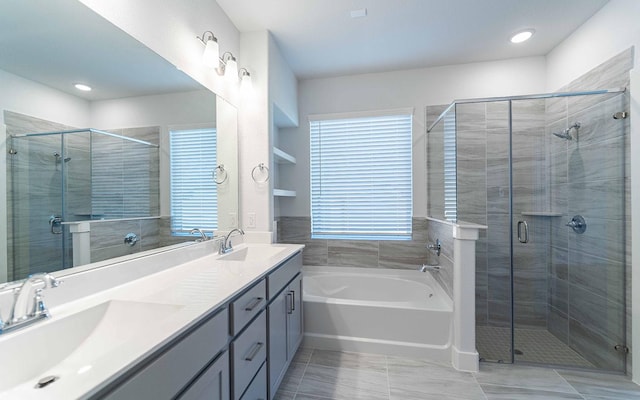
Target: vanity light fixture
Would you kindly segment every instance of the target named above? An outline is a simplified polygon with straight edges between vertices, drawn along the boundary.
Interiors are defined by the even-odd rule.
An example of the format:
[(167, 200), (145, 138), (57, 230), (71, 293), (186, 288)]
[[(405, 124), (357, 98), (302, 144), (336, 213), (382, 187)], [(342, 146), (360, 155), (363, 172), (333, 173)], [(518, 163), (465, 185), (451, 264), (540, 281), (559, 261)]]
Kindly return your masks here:
[(205, 49), (202, 58), (202, 62), (207, 66), (213, 68), (217, 67), (219, 63), (219, 47), (217, 39), (214, 34), (210, 31), (205, 31), (202, 35), (202, 37), (197, 37), (198, 40), (205, 45)]
[(228, 76), (228, 79), (237, 82), (238, 78), (238, 71), (237, 62), (235, 56), (230, 52), (225, 52), (219, 60), (219, 65), (216, 71), (221, 76)]
[(533, 29), (527, 29), (514, 34), (509, 40), (513, 43), (521, 43), (531, 38), (535, 32), (535, 30)]
[(247, 69), (242, 67), (239, 71), (240, 85), (242, 90), (252, 88), (252, 80), (251, 75)]
[(73, 85), (75, 86), (74, 87), (79, 90), (84, 91), (91, 91), (92, 89), (91, 87), (85, 84), (77, 83)]

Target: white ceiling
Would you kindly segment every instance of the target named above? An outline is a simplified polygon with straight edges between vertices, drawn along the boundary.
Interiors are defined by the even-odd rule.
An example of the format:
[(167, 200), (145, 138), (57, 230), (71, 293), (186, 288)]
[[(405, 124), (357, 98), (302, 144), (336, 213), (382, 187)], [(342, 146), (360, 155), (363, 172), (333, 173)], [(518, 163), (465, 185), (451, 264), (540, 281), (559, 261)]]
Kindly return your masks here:
[[(107, 99), (202, 89), (200, 85), (167, 61), (110, 23), (76, 0), (28, 0), (12, 1), (0, 0), (0, 69), (89, 100)], [(72, 86), (78, 82), (89, 84), (95, 89), (90, 92), (80, 92)]]
[[(299, 78), (308, 78), (458, 64), (520, 57), (546, 55), (557, 45), (605, 4), (606, 0), (216, 0), (241, 32), (246, 32), (266, 29), (271, 31), (286, 60)], [(509, 43), (510, 34), (525, 28), (534, 28), (537, 32), (530, 41), (517, 45)], [(366, 18), (352, 19), (349, 11), (367, 8)]]

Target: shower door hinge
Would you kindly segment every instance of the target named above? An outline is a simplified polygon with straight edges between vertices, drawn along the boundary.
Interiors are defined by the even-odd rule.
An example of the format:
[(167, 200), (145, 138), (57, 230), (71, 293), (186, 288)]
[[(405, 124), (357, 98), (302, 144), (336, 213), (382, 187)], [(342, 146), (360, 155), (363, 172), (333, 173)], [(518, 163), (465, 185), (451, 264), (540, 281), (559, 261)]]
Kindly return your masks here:
[(625, 345), (619, 345), (619, 344), (614, 346), (614, 350), (619, 351), (617, 352), (629, 353), (629, 348)]

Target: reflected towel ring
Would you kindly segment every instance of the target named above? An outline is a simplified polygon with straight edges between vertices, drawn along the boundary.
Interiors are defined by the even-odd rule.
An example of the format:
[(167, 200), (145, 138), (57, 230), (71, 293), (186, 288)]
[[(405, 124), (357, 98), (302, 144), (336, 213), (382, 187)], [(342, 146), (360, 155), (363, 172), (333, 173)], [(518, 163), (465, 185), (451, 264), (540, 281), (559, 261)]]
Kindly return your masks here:
[[(227, 180), (228, 176), (228, 174), (226, 170), (225, 169), (223, 164), (219, 164), (213, 172), (212, 177), (215, 183), (219, 185), (223, 183)], [(222, 174), (225, 176), (221, 179), (223, 180), (218, 180), (216, 176), (216, 171), (220, 169), (220, 174)]]
[[(252, 179), (257, 183), (264, 183), (268, 181), (269, 179), (269, 171), (268, 167), (266, 167), (264, 163), (261, 163), (254, 167), (251, 173)], [(255, 175), (258, 168), (263, 174), (266, 169), (266, 171), (265, 178), (262, 180), (258, 180)]]

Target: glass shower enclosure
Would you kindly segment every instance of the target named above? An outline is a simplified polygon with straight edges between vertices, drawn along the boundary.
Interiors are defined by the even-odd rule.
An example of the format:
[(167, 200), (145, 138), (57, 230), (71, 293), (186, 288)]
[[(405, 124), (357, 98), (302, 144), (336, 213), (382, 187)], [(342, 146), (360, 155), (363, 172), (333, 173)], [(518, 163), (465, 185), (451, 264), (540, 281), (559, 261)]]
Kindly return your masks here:
[(53, 132), (14, 134), (10, 136), (7, 174), (8, 206), (8, 253), (10, 280), (19, 279), (36, 272), (48, 272), (72, 267), (73, 253), (69, 222), (154, 216), (159, 214), (158, 165), (158, 144), (109, 132), (92, 129)]
[(481, 360), (510, 363), (523, 362), (625, 372), (626, 366), (626, 292), (627, 248), (628, 138), (628, 122), (623, 115), (628, 99), (623, 89), (615, 89), (456, 101), (448, 107), (427, 107), (429, 216), (450, 220), (471, 222), (487, 226), (476, 246), (476, 339)]

